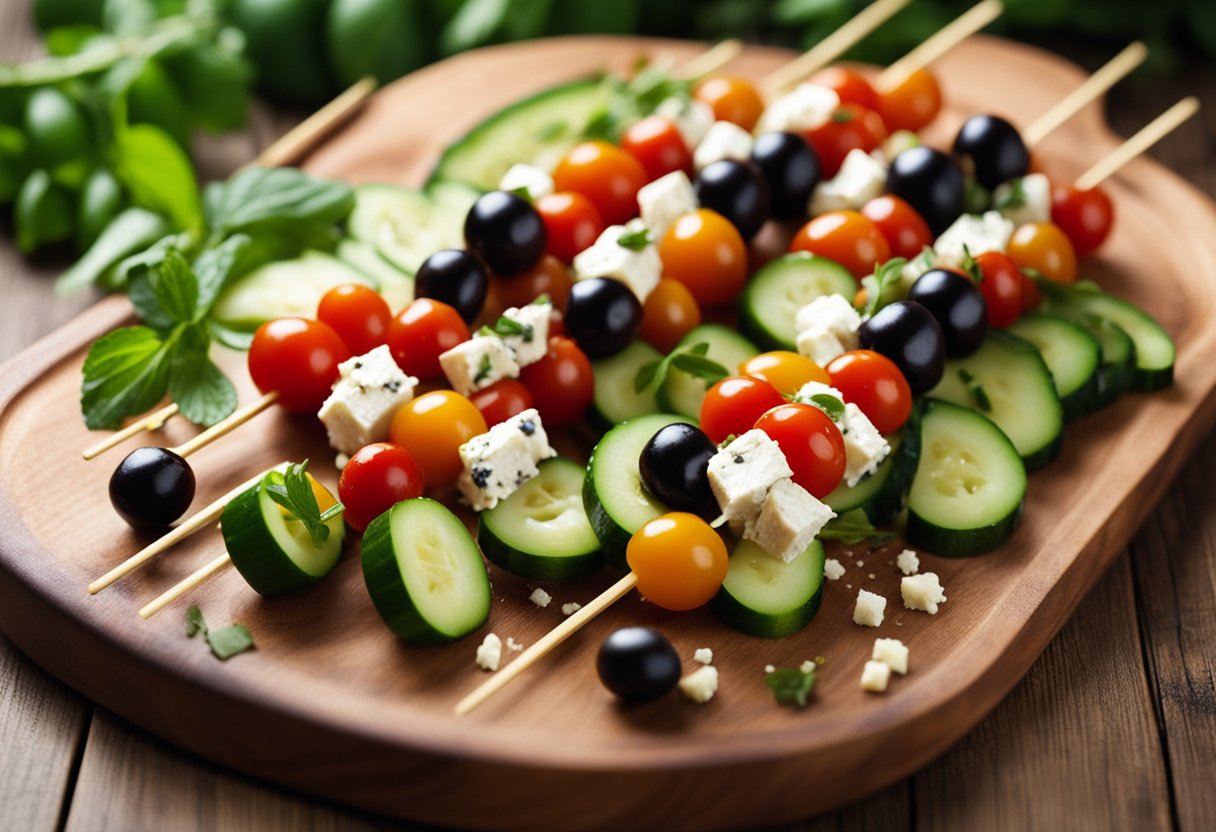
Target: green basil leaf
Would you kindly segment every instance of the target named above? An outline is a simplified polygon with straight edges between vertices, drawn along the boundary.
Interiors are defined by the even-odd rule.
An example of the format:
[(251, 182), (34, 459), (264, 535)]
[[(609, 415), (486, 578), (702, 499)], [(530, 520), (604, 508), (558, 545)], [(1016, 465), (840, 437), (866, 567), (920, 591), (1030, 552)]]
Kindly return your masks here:
[(649, 388), (655, 380), (660, 368), (665, 367), (665, 359), (660, 359), (649, 363), (639, 368), (634, 380), (634, 391), (639, 394)]
[(700, 354), (690, 352), (673, 356), (671, 362), (672, 366), (705, 381), (708, 386), (716, 383), (730, 374), (724, 366)]
[(824, 393), (811, 395), (809, 403), (818, 407), (826, 413), (833, 422), (839, 422), (845, 416), (845, 406), (841, 399), (833, 395)]
[(166, 216), (180, 229), (189, 229), (197, 226), (201, 218), (200, 202), (194, 171), (189, 158), (177, 143), (163, 130), (150, 124), (136, 124), (115, 134), (114, 172), (127, 188), (136, 204)]
[[(209, 219), (213, 232), (224, 236), (239, 231), (247, 231), (268, 225), (281, 232), (288, 232), (292, 224), (308, 221), (332, 225), (345, 218), (354, 204), (353, 190), (347, 185), (313, 177), (291, 168), (276, 168), (270, 169), (251, 167), (239, 172), (226, 182), (216, 185), (207, 200), (211, 214)], [(311, 235), (316, 231), (313, 225), (309, 230)]]
[(191, 422), (204, 426), (210, 426), (224, 419), (235, 410), (237, 403), (237, 393), (232, 383), (210, 359), (206, 352), (179, 347), (174, 354), (169, 377), (169, 390), (182, 415)]
[(251, 634), (243, 625), (235, 624), (206, 634), (207, 641), (215, 657), (223, 661), (255, 647), (255, 643)]
[(141, 268), (135, 270), (127, 280), (126, 288), (128, 297), (142, 322), (164, 335), (174, 328), (176, 322), (163, 310), (156, 296), (151, 270)]
[(648, 227), (640, 226), (628, 230), (617, 239), (617, 244), (631, 251), (641, 251), (654, 242), (654, 237), (653, 233)]
[(198, 305), (199, 286), (197, 278), (185, 258), (174, 248), (165, 253), (164, 261), (152, 271), (152, 282), (157, 303), (166, 316), (178, 323), (189, 323), (195, 319)]
[(60, 295), (68, 295), (98, 282), (102, 275), (128, 257), (161, 239), (170, 229), (164, 218), (157, 214), (141, 208), (128, 208), (114, 218), (84, 255), (57, 280), (54, 291)]
[(164, 340), (150, 327), (136, 326), (116, 330), (104, 336), (92, 345), (84, 363), (81, 403), (86, 425), (91, 429), (112, 429), (120, 427), (124, 418), (147, 411), (162, 399), (168, 387), (169, 367), (168, 359), (174, 343), (172, 337)]
[(205, 314), (210, 310), (221, 291), (234, 279), (238, 264), (246, 256), (253, 244), (252, 238), (244, 234), (236, 234), (226, 240), (218, 246), (206, 249), (195, 259), (193, 266), (198, 286), (198, 307), (201, 314)]

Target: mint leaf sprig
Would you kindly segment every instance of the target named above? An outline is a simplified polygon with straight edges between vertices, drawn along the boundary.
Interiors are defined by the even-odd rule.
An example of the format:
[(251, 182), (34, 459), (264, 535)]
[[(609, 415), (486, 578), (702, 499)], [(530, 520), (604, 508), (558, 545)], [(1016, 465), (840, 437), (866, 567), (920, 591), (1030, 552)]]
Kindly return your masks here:
[(208, 628), (199, 606), (192, 606), (187, 612), (185, 632), (189, 639), (201, 633), (216, 658), (223, 661), (255, 647), (254, 639), (248, 629), (242, 625), (235, 624), (213, 631)]
[(876, 267), (873, 275), (862, 278), (861, 282), (866, 291), (866, 303), (863, 313), (864, 317), (870, 317), (892, 300), (892, 294), (899, 285), (902, 279), (902, 270), (908, 261), (904, 258), (896, 257)]
[(634, 381), (634, 391), (639, 394), (649, 389), (658, 389), (665, 381), (668, 374), (672, 368), (678, 369), (705, 381), (709, 386), (728, 376), (729, 372), (724, 366), (707, 357), (709, 346), (708, 342), (698, 342), (677, 347), (666, 357), (642, 366), (638, 371)]
[(344, 505), (339, 501), (324, 512), (320, 511), (310, 480), (306, 473), (308, 459), (303, 462), (289, 464), (284, 471), (282, 484), (272, 481), (266, 485), (267, 492), (271, 499), (302, 523), (307, 529), (315, 546), (320, 546), (327, 540), (330, 532), (326, 522), (344, 511)]

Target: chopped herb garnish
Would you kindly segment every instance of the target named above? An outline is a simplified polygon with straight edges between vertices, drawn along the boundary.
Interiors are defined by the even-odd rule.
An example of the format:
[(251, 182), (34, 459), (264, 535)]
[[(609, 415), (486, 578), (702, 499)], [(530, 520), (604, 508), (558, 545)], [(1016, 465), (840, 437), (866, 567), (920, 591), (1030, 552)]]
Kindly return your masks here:
[(526, 325), (506, 316), (502, 316), (497, 319), (492, 329), (487, 327), (490, 333), (500, 337), (521, 336), (525, 343), (531, 343), (533, 336), (533, 327), (530, 325)]
[(845, 513), (832, 520), (818, 533), (817, 537), (822, 540), (836, 540), (849, 545), (855, 545), (864, 541), (868, 541), (873, 545), (893, 538), (894, 534), (877, 530), (862, 509), (856, 509)]
[(546, 293), (540, 295), (532, 301), (529, 305), (546, 305), (551, 304), (551, 300), (550, 296)]
[(186, 633), (189, 638), (201, 633), (211, 649), (214, 656), (223, 661), (255, 647), (252, 635), (244, 625), (235, 624), (213, 631), (209, 630), (199, 607), (193, 606), (187, 611)]
[(706, 342), (698, 342), (693, 344), (678, 346), (666, 357), (642, 366), (635, 377), (634, 384), (635, 392), (640, 393), (648, 389), (657, 389), (664, 383), (670, 369), (674, 367), (706, 382), (707, 387), (728, 376), (728, 370), (720, 364), (706, 356), (710, 345)]
[(833, 422), (839, 422), (844, 418), (845, 412), (845, 406), (843, 402), (839, 397), (825, 393), (818, 393), (811, 396), (807, 403), (811, 404), (819, 408), (825, 412)]
[(816, 674), (814, 664), (806, 669), (796, 668), (779, 668), (767, 673), (765, 679), (765, 683), (773, 692), (775, 700), (779, 703), (793, 705), (801, 708), (806, 706), (815, 682)]
[(1005, 188), (999, 189), (993, 202), (993, 207), (1000, 212), (1012, 211), (1025, 206), (1028, 202), (1022, 178), (1015, 178), (1008, 181)]
[(893, 258), (884, 264), (876, 265), (874, 274), (862, 279), (862, 284), (866, 291), (866, 302), (863, 314), (868, 317), (876, 313), (880, 308), (893, 300), (893, 294), (902, 281), (902, 270), (908, 261), (903, 258)]
[(965, 368), (958, 368), (958, 375), (979, 408), (987, 413), (992, 410), (992, 403), (981, 383)]
[(526, 186), (521, 185), (508, 191), (508, 192), (518, 196), (528, 202), (532, 202), (532, 194)]
[(983, 280), (983, 273), (977, 261), (972, 255), (968, 246), (964, 243), (963, 248), (963, 257), (960, 266), (961, 270), (977, 285), (981, 284)]
[(641, 251), (654, 242), (654, 236), (652, 231), (648, 228), (640, 224), (625, 231), (617, 240), (618, 245), (632, 251)]
[(482, 357), (478, 370), (473, 379), (474, 383), (479, 383), (488, 378), (492, 370), (492, 363), (489, 355), (487, 354)]
[(324, 512), (320, 511), (310, 479), (306, 472), (308, 459), (302, 463), (289, 464), (282, 475), (282, 483), (276, 482), (274, 476), (267, 482), (266, 490), (271, 499), (283, 508), (306, 527), (315, 546), (321, 546), (328, 538), (330, 531), (325, 522), (342, 513), (344, 506), (339, 501)]

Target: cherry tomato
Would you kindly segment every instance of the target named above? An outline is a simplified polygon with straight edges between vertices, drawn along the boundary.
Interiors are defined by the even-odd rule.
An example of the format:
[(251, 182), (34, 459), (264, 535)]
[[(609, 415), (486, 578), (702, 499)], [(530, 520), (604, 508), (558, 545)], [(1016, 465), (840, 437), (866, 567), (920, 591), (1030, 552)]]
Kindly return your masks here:
[(626, 561), (638, 580), (637, 590), (649, 601), (665, 609), (677, 611), (691, 610), (704, 605), (716, 595), (726, 577), (729, 561), (725, 545), (717, 532), (698, 516), (683, 512), (669, 512), (647, 522), (632, 537), (627, 545)]
[(855, 404), (881, 434), (888, 435), (894, 433), (902, 427), (911, 413), (912, 393), (906, 380), (894, 362), (879, 353), (868, 350), (854, 350), (842, 354), (829, 363), (826, 369), (832, 386), (840, 391), (846, 402)]
[(721, 215), (708, 209), (699, 209), (678, 219), (668, 228), (660, 242), (659, 251), (665, 274), (684, 284), (702, 306), (725, 304), (734, 300), (746, 282), (748, 265), (746, 246), (737, 229)]
[(1007, 327), (1016, 321), (1023, 309), (1023, 285), (1026, 279), (1014, 261), (1008, 255), (998, 252), (986, 252), (975, 258), (982, 277), (979, 287), (985, 299), (989, 326), (997, 327)]
[(842, 103), (856, 104), (870, 110), (875, 110), (878, 102), (878, 94), (866, 77), (854, 70), (838, 66), (831, 66), (816, 73), (809, 79), (809, 83), (829, 88), (836, 92)]
[(918, 131), (935, 119), (941, 108), (942, 100), (941, 92), (936, 79), (928, 70), (920, 69), (915, 71), (893, 88), (879, 92), (876, 110), (890, 133), (899, 130)]
[(706, 104), (713, 110), (715, 121), (728, 121), (736, 124), (749, 132), (753, 130), (765, 107), (764, 100), (754, 85), (748, 80), (733, 76), (712, 76), (700, 82), (693, 91), (694, 98)]
[(811, 220), (796, 233), (788, 248), (790, 252), (805, 251), (834, 260), (845, 268), (858, 280), (874, 271), (876, 264), (886, 262), (891, 256), (890, 247), (885, 236), (875, 223), (857, 211), (834, 211), (825, 213)]
[(879, 147), (887, 133), (882, 120), (875, 112), (855, 104), (842, 104), (826, 123), (804, 134), (816, 152), (820, 162), (824, 180), (833, 177), (837, 174), (846, 155), (853, 149), (860, 149), (868, 153)]
[(554, 337), (549, 339), (549, 350), (543, 358), (521, 369), (520, 380), (532, 394), (536, 407), (546, 426), (568, 425), (580, 420), (592, 400), (594, 392), (594, 377), (590, 360), (572, 339), (562, 337)]
[(401, 370), (424, 380), (440, 377), (443, 373), (438, 359), (440, 354), (470, 338), (469, 329), (460, 315), (454, 308), (442, 302), (426, 298), (418, 298), (408, 305), (390, 323), (387, 342)]
[(534, 268), (517, 276), (499, 279), (494, 282), (494, 292), (496, 300), (504, 308), (525, 306), (543, 294), (547, 294), (557, 309), (564, 310), (572, 284), (572, 278), (568, 269), (560, 260), (553, 256), (545, 256)]
[(316, 412), (329, 394), (334, 383), (339, 377), (338, 364), (350, 357), (350, 351), (336, 331), (325, 323), (299, 318), (281, 318), (263, 323), (255, 332), (247, 358), (250, 376), (261, 393), (278, 392), (278, 404), (290, 412)]
[(675, 279), (664, 277), (658, 283), (643, 305), (643, 316), (640, 337), (664, 354), (670, 352), (688, 332), (701, 323), (701, 314), (699, 305), (689, 289), (682, 283)]
[(1058, 184), (1053, 187), (1051, 212), (1052, 220), (1066, 234), (1073, 245), (1077, 257), (1084, 257), (1096, 250), (1105, 240), (1109, 234), (1114, 220), (1114, 207), (1108, 195), (1102, 189), (1079, 190), (1069, 184)]
[(514, 379), (503, 379), (471, 394), (470, 399), (481, 413), (490, 427), (500, 423), (534, 406), (533, 396), (526, 386)]
[(454, 483), (464, 468), (458, 450), (463, 443), (489, 430), (485, 419), (471, 400), (451, 390), (436, 390), (424, 394), (401, 406), (394, 416), (390, 428), (390, 438), (393, 443), (407, 449), (422, 473), (423, 480), (427, 487), (440, 488)]
[(576, 254), (591, 246), (603, 231), (605, 226), (595, 205), (584, 195), (574, 192), (558, 192), (539, 198), (534, 204), (546, 227), (548, 238), (548, 253), (567, 263), (571, 262)]
[(1060, 228), (1052, 223), (1026, 223), (1016, 229), (1008, 245), (1007, 253), (1021, 268), (1034, 270), (1051, 280), (1063, 283), (1071, 283), (1076, 280), (1077, 272), (1076, 255), (1069, 239)]
[(782, 395), (793, 395), (807, 383), (813, 381), (827, 384), (829, 380), (826, 371), (809, 358), (790, 351), (770, 351), (751, 358), (739, 365), (739, 373), (744, 376), (766, 380)]
[(402, 447), (386, 442), (365, 445), (351, 457), (342, 471), (338, 485), (339, 498), (345, 507), (344, 514), (347, 524), (359, 532), (364, 531), (371, 521), (400, 501), (420, 497), (424, 489), (423, 477), (413, 457)]
[(1021, 312), (1027, 312), (1036, 309), (1042, 301), (1042, 291), (1035, 280), (1029, 275), (1022, 271), (1022, 285), (1021, 285), (1022, 297)]
[(645, 169), (633, 155), (604, 141), (589, 141), (575, 146), (558, 163), (553, 173), (555, 188), (558, 192), (572, 191), (582, 194), (594, 205), (604, 223), (610, 225), (623, 223), (638, 215), (637, 193), (648, 181)]
[(666, 174), (676, 171), (683, 171), (691, 176), (693, 169), (692, 154), (676, 126), (669, 120), (661, 116), (651, 115), (629, 126), (621, 136), (620, 146), (637, 158), (645, 170), (649, 180), (654, 180)]
[(793, 481), (818, 498), (824, 497), (836, 488), (842, 480), (846, 465), (846, 451), (843, 437), (838, 427), (822, 410), (812, 405), (787, 402), (768, 411), (757, 420), (755, 427), (763, 431), (779, 445), (793, 471)]
[(868, 201), (861, 209), (861, 213), (876, 225), (888, 243), (891, 257), (899, 257), (911, 259), (919, 255), (924, 248), (932, 245), (933, 235), (924, 219), (906, 201), (895, 195), (887, 194)]
[(785, 403), (785, 399), (771, 383), (759, 378), (735, 376), (722, 379), (710, 388), (702, 402), (700, 414), (701, 428), (714, 444), (719, 444), (732, 435), (738, 436), (751, 429), (765, 412)]
[(361, 355), (385, 343), (392, 313), (384, 299), (376, 292), (367, 286), (359, 284), (345, 284), (329, 290), (322, 298), (318, 306), (317, 319), (327, 324), (337, 332), (353, 355)]

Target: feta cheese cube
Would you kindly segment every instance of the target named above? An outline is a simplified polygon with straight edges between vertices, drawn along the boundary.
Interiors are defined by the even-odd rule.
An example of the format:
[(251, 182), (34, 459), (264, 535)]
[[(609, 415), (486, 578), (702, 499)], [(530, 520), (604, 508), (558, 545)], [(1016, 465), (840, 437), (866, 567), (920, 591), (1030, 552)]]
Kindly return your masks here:
[(544, 608), (548, 606), (552, 599), (551, 595), (543, 589), (538, 587), (533, 590), (528, 599), (537, 607)]
[(439, 358), (440, 365), (453, 389), (465, 396), (490, 385), (501, 379), (518, 377), (520, 368), (511, 350), (505, 342), (497, 336), (487, 335), (476, 335), (470, 340), (463, 342), (441, 354)]
[(879, 638), (875, 640), (872, 655), (872, 660), (881, 662), (887, 665), (892, 671), (901, 675), (907, 675), (909, 650), (899, 639), (893, 639)]
[(855, 604), (853, 619), (854, 623), (864, 626), (876, 627), (880, 626), (883, 620), (887, 601), (885, 597), (862, 589), (858, 594)]
[(771, 487), (781, 480), (790, 478), (793, 473), (778, 444), (762, 431), (753, 428), (737, 438), (710, 458), (707, 472), (711, 488), (725, 517), (729, 520), (745, 522), (756, 518)]
[(822, 367), (829, 363), (835, 358), (849, 350), (848, 346), (834, 333), (828, 330), (819, 328), (805, 330), (797, 335), (796, 342), (798, 353), (809, 358)]
[(618, 225), (608, 227), (592, 246), (575, 256), (573, 261), (574, 279), (579, 280), (597, 277), (609, 277), (625, 283), (643, 303), (657, 285), (662, 273), (662, 263), (656, 246), (652, 243), (638, 250), (621, 245), (617, 242), (626, 234), (636, 232), (640, 226), (632, 224), (628, 226)]
[(842, 577), (845, 573), (845, 567), (841, 564), (839, 560), (833, 558), (829, 558), (825, 561), (824, 574), (829, 581), (835, 581)]
[(937, 574), (932, 572), (901, 578), (901, 593), (905, 607), (909, 609), (925, 611), (933, 616), (938, 612), (939, 605), (947, 600)]
[(318, 416), (326, 427), (330, 444), (335, 450), (349, 456), (368, 444), (387, 439), (392, 418), (399, 407), (412, 400), (418, 380), (399, 369), (387, 345), (381, 345), (363, 355), (351, 358), (339, 365), (339, 379), (318, 412)]
[(848, 402), (845, 406), (844, 425), (842, 431), (846, 452), (846, 463), (845, 480), (849, 487), (855, 486), (866, 476), (874, 472), (891, 451), (890, 445), (855, 403)]
[(993, 193), (993, 203), (1001, 214), (1016, 226), (1028, 223), (1051, 221), (1051, 185), (1046, 175), (1039, 173), (1032, 173), (999, 185)]
[(918, 255), (907, 262), (901, 269), (900, 282), (901, 296), (905, 297), (917, 279), (936, 265), (937, 258), (932, 248), (926, 247)]
[(523, 332), (516, 334), (500, 335), (501, 340), (510, 348), (519, 367), (523, 367), (538, 361), (547, 354), (549, 325), (553, 304), (548, 303), (534, 303), (521, 307), (512, 307), (505, 310), (501, 316), (519, 325)]
[(488, 633), (481, 644), (476, 648), (475, 663), (481, 668), (488, 671), (496, 671), (500, 664), (502, 653), (502, 641), (495, 633)]
[(862, 691), (881, 693), (886, 691), (890, 680), (891, 668), (886, 664), (880, 661), (869, 660), (865, 663), (860, 683)]
[(712, 664), (713, 660), (713, 652), (711, 648), (705, 647), (695, 649), (693, 656), (694, 661), (707, 665)]
[(858, 333), (861, 323), (861, 318), (848, 299), (838, 294), (827, 294), (819, 297), (799, 309), (795, 318), (796, 343), (799, 353), (823, 366), (842, 353), (859, 347)]
[(835, 177), (817, 186), (810, 200), (809, 209), (811, 216), (837, 210), (858, 210), (867, 202), (881, 195), (886, 189), (887, 170), (883, 163), (861, 149), (856, 148), (849, 151)]
[(838, 399), (843, 407), (845, 402), (843, 393), (836, 388), (824, 383), (815, 381), (806, 382), (795, 394), (795, 401), (814, 405), (812, 398), (817, 395), (826, 395)]
[(770, 554), (787, 563), (803, 553), (826, 523), (836, 516), (833, 510), (790, 479), (781, 479), (769, 489), (756, 520), (746, 523), (744, 537), (753, 541)]
[(657, 238), (661, 238), (668, 228), (678, 218), (696, 210), (699, 204), (693, 185), (684, 171), (679, 170), (667, 174), (647, 184), (640, 189), (637, 196), (641, 218), (646, 225), (652, 230)]
[(698, 171), (717, 161), (728, 159), (747, 161), (750, 157), (754, 141), (751, 134), (731, 121), (716, 121), (694, 151), (694, 167)]
[(679, 680), (679, 687), (682, 693), (692, 701), (698, 704), (703, 704), (711, 700), (717, 691), (719, 676), (718, 669), (712, 665), (706, 664)]
[(548, 172), (532, 165), (518, 163), (511, 166), (503, 176), (499, 183), (500, 190), (515, 192), (524, 191), (533, 202), (554, 192), (554, 181)]
[(912, 575), (917, 573), (919, 569), (919, 560), (917, 555), (913, 550), (905, 549), (896, 557), (896, 565), (904, 575)]
[(837, 93), (828, 87), (810, 83), (801, 83), (790, 92), (771, 101), (763, 112), (756, 126), (756, 134), (775, 131), (802, 132), (815, 129), (827, 123), (832, 117), (841, 102)]
[(986, 252), (1004, 252), (1014, 231), (1014, 224), (996, 211), (988, 211), (980, 216), (963, 214), (937, 238), (934, 248), (938, 265), (957, 267), (962, 265), (966, 251), (974, 257)]
[(689, 150), (697, 147), (715, 122), (715, 118), (712, 108), (703, 102), (695, 99), (683, 99), (672, 97), (661, 102), (654, 112), (674, 123)]
[(492, 427), (487, 433), (477, 436), (460, 446), (459, 454), (465, 469), (458, 478), (457, 484), (463, 497), (477, 511), (493, 508), (499, 501), (509, 496), (538, 473), (537, 462), (557, 455), (550, 446), (538, 413), (535, 409), (528, 409)]

